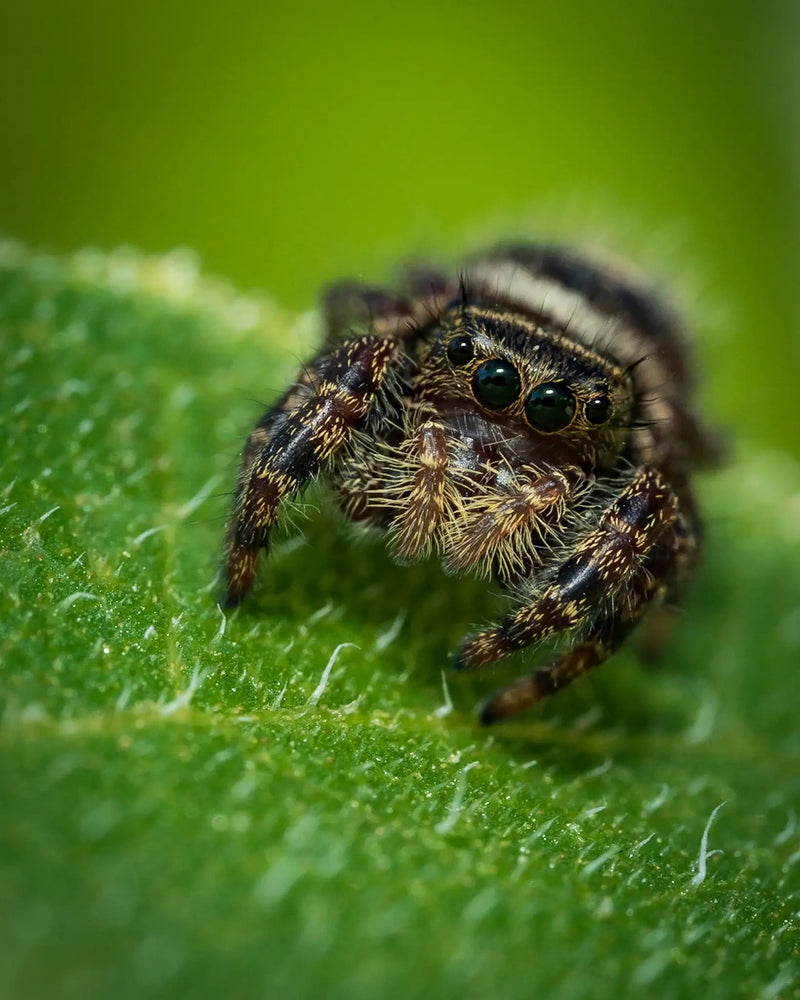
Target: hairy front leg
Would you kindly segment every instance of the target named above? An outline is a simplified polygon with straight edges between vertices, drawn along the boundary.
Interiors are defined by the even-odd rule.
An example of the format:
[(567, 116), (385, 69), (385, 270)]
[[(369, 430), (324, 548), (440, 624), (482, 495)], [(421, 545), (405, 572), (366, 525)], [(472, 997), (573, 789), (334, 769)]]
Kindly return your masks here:
[(480, 711), (480, 721), (486, 725), (504, 720), (532, 707), (547, 696), (564, 688), (587, 672), (600, 665), (616, 651), (651, 608), (660, 611), (680, 554), (681, 543), (674, 525), (666, 537), (662, 539), (633, 579), (617, 597), (613, 607), (600, 617), (577, 646), (556, 657), (553, 661), (503, 688), (485, 702)]
[(296, 384), (253, 430), (246, 444), (228, 533), (229, 543), (226, 576), (226, 605), (235, 605), (244, 597), (254, 580), (258, 555), (266, 547), (281, 503), (299, 492), (344, 445), (354, 430), (368, 414), (385, 379), (398, 343), (371, 335), (343, 342), (301, 372)]
[(588, 622), (602, 605), (639, 567), (649, 552), (676, 517), (677, 501), (671, 489), (655, 469), (641, 469), (603, 514), (596, 528), (578, 543), (572, 555), (563, 562), (542, 590), (537, 590), (532, 598), (503, 619), (499, 625), (479, 633), (465, 642), (454, 657), (455, 669), (468, 670), (485, 665), (556, 633), (578, 627)]

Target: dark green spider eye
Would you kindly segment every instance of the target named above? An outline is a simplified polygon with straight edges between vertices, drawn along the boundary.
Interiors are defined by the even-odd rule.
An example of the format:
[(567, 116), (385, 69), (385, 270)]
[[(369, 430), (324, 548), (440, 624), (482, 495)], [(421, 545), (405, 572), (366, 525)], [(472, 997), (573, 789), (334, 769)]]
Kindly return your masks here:
[(607, 395), (602, 395), (588, 401), (585, 405), (585, 412), (587, 421), (594, 425), (599, 425), (605, 423), (608, 419), (611, 413), (611, 402)]
[(576, 407), (573, 393), (563, 383), (543, 383), (535, 388), (527, 398), (525, 406), (526, 417), (531, 426), (543, 432), (555, 432), (566, 428), (572, 421)]
[(448, 344), (447, 349), (447, 356), (450, 362), (455, 365), (463, 365), (469, 362), (474, 357), (474, 346), (471, 338), (467, 336), (462, 335), (454, 337)]
[(517, 399), (521, 391), (521, 379), (515, 367), (507, 361), (500, 359), (490, 359), (479, 366), (473, 377), (472, 384), (474, 395), (479, 402), (490, 409), (503, 409), (509, 406)]

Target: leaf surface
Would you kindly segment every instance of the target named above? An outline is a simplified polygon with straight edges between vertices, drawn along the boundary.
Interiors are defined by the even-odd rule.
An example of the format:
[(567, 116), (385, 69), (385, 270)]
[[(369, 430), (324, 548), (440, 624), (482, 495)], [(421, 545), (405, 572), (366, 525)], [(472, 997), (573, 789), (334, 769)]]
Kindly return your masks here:
[(0, 254), (0, 333), (4, 472), (0, 496), (2, 723), (0, 730), (0, 979), (10, 997), (246, 996), (583, 998), (630, 995), (778, 998), (796, 996), (800, 969), (800, 731), (797, 726), (797, 666), (800, 641), (800, 475), (792, 461), (751, 447), (699, 485), (708, 528), (707, 556), (662, 663), (642, 668), (631, 650), (523, 720), (488, 731), (477, 727), (471, 707), (526, 661), (472, 679), (442, 675), (448, 653), (465, 630), (497, 612), (497, 601), (482, 583), (445, 577), (434, 561), (405, 569), (393, 565), (379, 540), (357, 540), (316, 490), (284, 530), (252, 601), (232, 615), (218, 609), (214, 583), (242, 435), (316, 343), (315, 322), (201, 277), (190, 257), (83, 253), (68, 260), (38, 257), (5, 243)]

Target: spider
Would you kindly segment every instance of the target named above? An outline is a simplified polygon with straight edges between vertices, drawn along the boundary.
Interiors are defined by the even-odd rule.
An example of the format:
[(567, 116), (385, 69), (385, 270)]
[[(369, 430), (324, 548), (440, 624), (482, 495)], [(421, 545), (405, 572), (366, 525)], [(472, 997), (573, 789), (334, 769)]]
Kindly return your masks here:
[(692, 468), (713, 454), (715, 443), (691, 413), (689, 362), (677, 319), (648, 286), (623, 268), (549, 244), (503, 245), (472, 257), (458, 273), (429, 268), (409, 269), (396, 292), (348, 282), (334, 285), (324, 297), (325, 345), (247, 437), (229, 529), (225, 603), (237, 605), (252, 587), (259, 553), (266, 548), (281, 504), (297, 495), (317, 475), (324, 474), (347, 518), (386, 530), (395, 558), (406, 563), (437, 551), (448, 572), (478, 571), (500, 583), (514, 602), (500, 622), (465, 638), (452, 659), (456, 670), (474, 670), (563, 632), (566, 648), (545, 665), (494, 694), (482, 707), (480, 721), (489, 724), (521, 712), (603, 662), (617, 649), (649, 609), (675, 604), (699, 555), (699, 523), (689, 478)]

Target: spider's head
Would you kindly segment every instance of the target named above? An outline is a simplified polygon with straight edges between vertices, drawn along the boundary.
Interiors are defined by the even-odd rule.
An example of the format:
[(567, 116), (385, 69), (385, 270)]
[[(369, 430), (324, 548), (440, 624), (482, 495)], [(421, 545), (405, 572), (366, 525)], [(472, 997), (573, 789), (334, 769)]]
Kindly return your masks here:
[(522, 425), (535, 440), (558, 439), (566, 449), (597, 460), (605, 453), (618, 453), (629, 424), (634, 395), (630, 375), (617, 364), (557, 330), (544, 327), (531, 318), (503, 309), (459, 302), (446, 309), (430, 359), (437, 370), (437, 385), (446, 397), (457, 397), (464, 406), (477, 408), (496, 422)]

